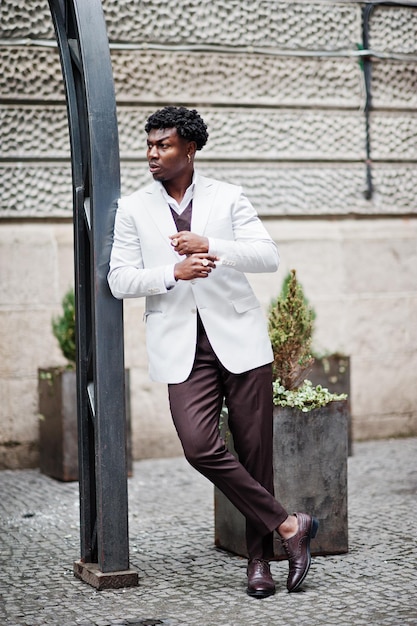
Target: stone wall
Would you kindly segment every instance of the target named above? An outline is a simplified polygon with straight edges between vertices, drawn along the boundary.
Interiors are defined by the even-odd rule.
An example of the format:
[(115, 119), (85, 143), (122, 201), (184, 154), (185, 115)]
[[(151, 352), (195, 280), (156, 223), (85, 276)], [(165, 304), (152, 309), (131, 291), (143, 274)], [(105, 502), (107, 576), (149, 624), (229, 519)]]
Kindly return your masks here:
[[(282, 266), (278, 274), (250, 278), (265, 308), (279, 290), (287, 270), (294, 267), (317, 314), (315, 343), (318, 350), (343, 352), (351, 355), (353, 432), (356, 439), (417, 434), (417, 212), (416, 143), (417, 65), (416, 40), (417, 10), (411, 6), (376, 6), (369, 17), (369, 46), (373, 50), (370, 86), (373, 107), (366, 125), (366, 87), (361, 56), (364, 3), (355, 1), (298, 2), (237, 0), (177, 2), (104, 0), (103, 6), (109, 34), (118, 108), (123, 193), (128, 193), (148, 180), (144, 151), (144, 121), (150, 112), (170, 102), (198, 108), (209, 126), (209, 143), (197, 157), (200, 172), (243, 185), (281, 250)], [(0, 203), (0, 393), (0, 467), (37, 465), (37, 368), (64, 362), (51, 332), (51, 317), (59, 311), (62, 295), (73, 281), (71, 181), (65, 99), (47, 0), (3, 1), (0, 10), (0, 179), (2, 191)], [(143, 334), (142, 301), (128, 301), (125, 308), (126, 364), (131, 370), (134, 457), (176, 455), (180, 450), (169, 416), (165, 387), (148, 382)]]

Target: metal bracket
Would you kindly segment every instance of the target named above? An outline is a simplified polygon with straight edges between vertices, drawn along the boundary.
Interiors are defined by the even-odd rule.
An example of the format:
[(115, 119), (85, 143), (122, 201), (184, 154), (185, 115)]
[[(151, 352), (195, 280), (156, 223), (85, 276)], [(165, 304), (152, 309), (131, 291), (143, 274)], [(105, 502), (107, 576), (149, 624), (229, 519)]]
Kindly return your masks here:
[(361, 57), (361, 63), (363, 68), (365, 92), (366, 97), (364, 110), (365, 120), (366, 154), (366, 182), (365, 199), (371, 200), (374, 193), (374, 187), (372, 177), (371, 131), (370, 119), (373, 108), (372, 103), (372, 52), (370, 52), (370, 21), (375, 9), (380, 6), (417, 8), (417, 2), (411, 2), (391, 1), (383, 0), (375, 0), (365, 4), (362, 9), (362, 49), (367, 52)]

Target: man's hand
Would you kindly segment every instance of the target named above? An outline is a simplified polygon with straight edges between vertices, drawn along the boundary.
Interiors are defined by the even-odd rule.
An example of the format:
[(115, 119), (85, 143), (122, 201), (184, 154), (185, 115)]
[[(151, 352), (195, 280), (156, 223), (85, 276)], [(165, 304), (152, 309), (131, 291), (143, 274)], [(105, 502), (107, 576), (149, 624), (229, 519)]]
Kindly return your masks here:
[(171, 244), (180, 255), (190, 255), (196, 253), (208, 253), (209, 247), (209, 242), (207, 237), (200, 236), (188, 231), (180, 231), (174, 235), (170, 236)]
[(218, 257), (201, 253), (193, 254), (188, 256), (181, 262), (176, 264), (174, 268), (174, 275), (176, 280), (191, 280), (197, 278), (207, 278), (211, 271), (216, 267), (215, 263), (218, 259)]

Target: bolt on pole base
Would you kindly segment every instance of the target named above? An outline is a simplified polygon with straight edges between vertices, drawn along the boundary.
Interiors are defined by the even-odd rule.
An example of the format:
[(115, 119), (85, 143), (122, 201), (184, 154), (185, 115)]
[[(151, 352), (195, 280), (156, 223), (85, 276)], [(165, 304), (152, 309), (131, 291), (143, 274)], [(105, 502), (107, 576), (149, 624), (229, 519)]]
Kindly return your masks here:
[(74, 575), (78, 578), (100, 591), (102, 590), (132, 587), (138, 586), (139, 582), (138, 571), (131, 569), (120, 571), (115, 571), (104, 573), (99, 570), (98, 564), (94, 563), (85, 563), (81, 561), (74, 561)]

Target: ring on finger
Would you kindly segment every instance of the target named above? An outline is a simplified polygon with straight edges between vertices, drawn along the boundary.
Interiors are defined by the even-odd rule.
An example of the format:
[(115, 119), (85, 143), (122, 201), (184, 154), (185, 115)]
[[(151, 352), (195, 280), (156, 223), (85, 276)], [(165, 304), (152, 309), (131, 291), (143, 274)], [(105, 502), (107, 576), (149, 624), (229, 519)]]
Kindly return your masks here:
[(209, 265), (209, 261), (205, 258), (203, 258), (202, 260), (202, 264), (205, 268), (206, 267)]
[(179, 241), (177, 238), (173, 238), (175, 239), (172, 239), (172, 244), (175, 248), (178, 245)]

